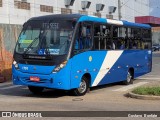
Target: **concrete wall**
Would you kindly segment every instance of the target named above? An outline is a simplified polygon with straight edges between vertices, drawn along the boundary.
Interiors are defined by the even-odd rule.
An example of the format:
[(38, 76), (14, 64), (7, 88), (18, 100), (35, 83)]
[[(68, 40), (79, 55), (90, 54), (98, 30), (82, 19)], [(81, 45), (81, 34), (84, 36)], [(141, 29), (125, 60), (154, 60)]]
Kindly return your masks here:
[(11, 77), (11, 69), (13, 58), (13, 53), (15, 45), (22, 27), (21, 25), (12, 25), (4, 24), (0, 24), (0, 76), (4, 76), (6, 79), (10, 79)]

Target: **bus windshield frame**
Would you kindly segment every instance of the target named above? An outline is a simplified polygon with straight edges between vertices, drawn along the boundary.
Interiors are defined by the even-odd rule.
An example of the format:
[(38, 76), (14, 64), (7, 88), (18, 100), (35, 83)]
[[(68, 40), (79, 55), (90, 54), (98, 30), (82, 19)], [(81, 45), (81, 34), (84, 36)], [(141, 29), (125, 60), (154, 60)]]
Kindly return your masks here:
[(66, 20), (59, 20), (54, 19), (56, 20), (45, 21), (39, 20), (31, 20), (24, 24), (24, 26), (18, 40), (15, 51), (16, 53), (26, 55), (43, 55), (43, 56), (48, 55), (64, 55), (68, 54), (70, 45), (72, 39), (72, 35), (74, 31), (74, 27), (72, 23), (72, 21)]

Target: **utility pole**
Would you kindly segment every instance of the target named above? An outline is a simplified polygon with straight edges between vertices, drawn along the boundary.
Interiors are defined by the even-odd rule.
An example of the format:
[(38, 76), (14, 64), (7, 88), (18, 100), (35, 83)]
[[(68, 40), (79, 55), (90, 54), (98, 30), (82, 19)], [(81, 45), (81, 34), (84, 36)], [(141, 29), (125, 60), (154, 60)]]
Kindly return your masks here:
[(118, 18), (120, 21), (122, 17), (121, 12), (121, 6), (122, 8), (121, 4), (121, 0), (118, 0)]

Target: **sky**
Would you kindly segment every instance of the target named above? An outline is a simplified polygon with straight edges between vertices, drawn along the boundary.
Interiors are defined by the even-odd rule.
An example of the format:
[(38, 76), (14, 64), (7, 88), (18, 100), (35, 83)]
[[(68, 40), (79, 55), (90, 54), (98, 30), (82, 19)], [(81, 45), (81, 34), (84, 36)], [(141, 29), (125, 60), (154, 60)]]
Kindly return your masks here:
[(150, 4), (149, 2), (150, 6), (150, 16), (160, 17), (160, 0), (149, 0)]

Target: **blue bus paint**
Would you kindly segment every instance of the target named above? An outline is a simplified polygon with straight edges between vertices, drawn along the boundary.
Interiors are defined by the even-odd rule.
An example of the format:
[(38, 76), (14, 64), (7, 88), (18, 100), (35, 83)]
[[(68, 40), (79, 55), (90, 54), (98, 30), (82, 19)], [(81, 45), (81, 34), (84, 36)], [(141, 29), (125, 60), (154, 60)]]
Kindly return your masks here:
[[(41, 86), (51, 88), (63, 89), (67, 90), (71, 89), (76, 88), (78, 87), (82, 77), (84, 74), (89, 73), (91, 76), (91, 87), (93, 83), (99, 72), (101, 72), (100, 69), (104, 60), (105, 56), (107, 56), (107, 52), (105, 51), (101, 51), (101, 53), (94, 51), (89, 51), (77, 55), (70, 59), (67, 64), (65, 68), (63, 68), (60, 72), (56, 73), (51, 73), (54, 68), (54, 66), (50, 66), (44, 67), (45, 66), (27, 65), (19, 65), (20, 69), (20, 71), (15, 70), (14, 65), (12, 69), (13, 73), (13, 82), (16, 84), (30, 85)], [(108, 73), (102, 78), (101, 82), (96, 85), (101, 85), (116, 82), (125, 80), (127, 71), (130, 67), (135, 68), (135, 72), (134, 77), (138, 77), (151, 71), (146, 68), (148, 62), (151, 56), (152, 55), (148, 54), (148, 50), (144, 51), (140, 50), (138, 54), (134, 51), (132, 50), (130, 51), (124, 51), (122, 55), (120, 57), (111, 68), (107, 68), (110, 69)], [(42, 81), (38, 83), (36, 82), (31, 82), (29, 79), (30, 76), (39, 76), (41, 80)], [(28, 70), (24, 70), (24, 66), (28, 68)], [(35, 66), (37, 70), (33, 70), (34, 68)], [(92, 56), (92, 60), (88, 60), (91, 58)], [(145, 57), (146, 57), (145, 61), (143, 61)], [(52, 80), (50, 79), (53, 79), (53, 83), (51, 82)], [(126, 61), (124, 64), (124, 60)], [(148, 55), (145, 54), (147, 53)], [(134, 59), (137, 58), (139, 59)]]
[(127, 70), (128, 72), (129, 68), (134, 68), (135, 72), (134, 73), (134, 78), (136, 78), (150, 72), (150, 69), (147, 69), (148, 67), (149, 62), (151, 64), (149, 59), (151, 59), (151, 54), (148, 54), (148, 50), (143, 50), (145, 51), (139, 50), (140, 51), (135, 50), (137, 51), (132, 50), (128, 51), (130, 50), (125, 50), (118, 60), (111, 69), (110, 68), (109, 74), (108, 74), (103, 78), (99, 84), (100, 85), (102, 85), (108, 83), (118, 82), (123, 81), (125, 80), (127, 75)]
[[(134, 78), (138, 77), (147, 73), (151, 72), (152, 66), (152, 52), (150, 49), (146, 49), (142, 50), (137, 50), (94, 50), (90, 50), (83, 52), (80, 53), (74, 56), (67, 60), (67, 64), (59, 71), (54, 73), (54, 69), (59, 65), (40, 65), (32, 64), (18, 63), (18, 68), (15, 68), (15, 65), (12, 66), (12, 70), (13, 76), (12, 74), (13, 83), (17, 85), (36, 86), (47, 88), (53, 88), (58, 89), (69, 90), (74, 89), (79, 87), (83, 76), (85, 75), (89, 75), (90, 77), (90, 81), (89, 86), (92, 87), (100, 85), (122, 81), (126, 80), (127, 73), (130, 68), (134, 68)], [(88, 21), (93, 22), (100, 23), (102, 24), (107, 23), (107, 19), (102, 18), (92, 17), (83, 15), (76, 21), (80, 22), (84, 22)], [(122, 26), (136, 27), (148, 29), (152, 28), (148, 25), (133, 23), (125, 21), (119, 21), (123, 23)], [(37, 82), (31, 81), (30, 79), (31, 75), (33, 77), (39, 77), (41, 81)]]
[[(87, 51), (89, 52), (85, 52), (78, 55), (76, 55), (71, 59), (72, 63), (72, 68), (71, 75), (73, 79), (71, 79), (71, 88), (76, 88), (78, 87), (82, 77), (84, 74), (89, 73), (91, 76), (91, 83), (90, 85), (91, 87), (97, 75), (100, 71), (99, 71), (102, 64), (107, 53), (106, 51), (101, 51), (101, 55), (99, 55), (99, 52), (93, 51)], [(76, 80), (75, 76), (79, 76), (78, 77)]]
[[(21, 70), (16, 70), (14, 66), (12, 66), (12, 68), (13, 76), (12, 74), (13, 83), (19, 85), (33, 86), (37, 86), (49, 88), (53, 88), (60, 89), (69, 90), (70, 88), (70, 77), (71, 63), (69, 60), (66, 66), (66, 67), (57, 73), (52, 73), (52, 71), (55, 66), (47, 66), (47, 68), (49, 71), (48, 70), (46, 75), (45, 72), (46, 70), (44, 66), (42, 67), (41, 65), (40, 67), (36, 65), (28, 65), (18, 66), (21, 67), (28, 67), (29, 70), (24, 72), (23, 70), (21, 71), (22, 68), (19, 69)], [(30, 80), (30, 76), (40, 77), (40, 82), (34, 82)], [(30, 71), (33, 67), (36, 67), (37, 70), (33, 71), (32, 70)], [(42, 72), (44, 73), (41, 73)]]
[(51, 74), (51, 73), (54, 68), (54, 66), (41, 66), (31, 65), (19, 64), (19, 68), (21, 72), (27, 73), (38, 74), (42, 74), (47, 75)]
[(123, 21), (123, 24), (124, 26), (135, 27), (143, 28), (150, 29), (151, 27), (152, 26), (145, 24), (133, 23), (131, 22)]
[[(101, 18), (90, 16), (85, 16), (85, 15), (81, 17), (78, 21), (79, 22), (89, 21), (103, 23), (109, 23), (106, 21), (110, 19), (107, 19)], [(152, 27), (150, 25), (144, 24), (134, 23), (122, 20), (121, 22), (122, 22), (124, 27), (125, 26), (128, 27), (126, 26), (132, 27), (136, 27), (149, 29)], [(118, 21), (117, 19), (116, 21)]]

